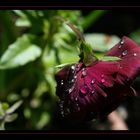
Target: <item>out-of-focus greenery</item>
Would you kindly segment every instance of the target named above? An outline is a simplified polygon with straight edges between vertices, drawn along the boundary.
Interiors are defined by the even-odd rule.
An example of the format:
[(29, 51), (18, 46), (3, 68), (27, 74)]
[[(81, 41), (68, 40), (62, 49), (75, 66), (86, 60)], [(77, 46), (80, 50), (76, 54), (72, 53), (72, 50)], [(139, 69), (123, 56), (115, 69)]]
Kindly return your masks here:
[[(69, 20), (75, 25), (83, 32), (89, 27), (93, 25), (98, 19), (108, 12), (103, 10), (95, 10), (91, 11), (88, 15), (84, 16), (80, 10), (8, 10), (6, 11), (0, 11), (0, 56), (0, 122), (1, 120), (0, 127), (2, 129), (35, 129), (39, 130), (44, 129), (50, 129), (56, 105), (58, 99), (55, 92), (56, 83), (54, 79), (54, 75), (58, 69), (56, 66), (67, 63), (71, 63), (76, 62), (79, 60), (77, 47), (78, 43), (77, 37), (73, 31), (58, 18), (62, 16), (65, 20)], [(120, 40), (116, 35), (109, 36), (102, 33), (85, 34), (85, 40), (92, 45), (96, 55), (100, 57), (116, 43)], [(14, 109), (3, 119), (8, 110), (13, 107), (14, 105)], [(18, 116), (18, 117), (13, 114), (14, 110)]]

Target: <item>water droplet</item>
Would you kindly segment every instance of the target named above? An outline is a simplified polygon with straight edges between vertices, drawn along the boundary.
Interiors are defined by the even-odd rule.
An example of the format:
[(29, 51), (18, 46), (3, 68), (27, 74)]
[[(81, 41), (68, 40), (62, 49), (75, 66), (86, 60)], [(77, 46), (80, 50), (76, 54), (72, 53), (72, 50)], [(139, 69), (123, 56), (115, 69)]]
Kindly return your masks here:
[(122, 69), (124, 67), (121, 66), (118, 68)]
[(62, 110), (63, 106), (63, 105), (61, 104), (59, 105)]
[(61, 114), (63, 118), (64, 116), (64, 111), (61, 111)]
[(95, 82), (95, 79), (92, 79), (91, 84), (92, 86)]
[(77, 111), (81, 111), (80, 110), (79, 104), (76, 104), (77, 108)]
[(68, 108), (66, 108), (67, 115), (68, 114), (70, 113), (70, 109)]
[(135, 56), (137, 56), (137, 53), (132, 54)]
[(128, 51), (126, 49), (122, 54), (123, 56), (127, 55)]
[(90, 92), (93, 94), (96, 92), (93, 90)]
[(120, 49), (122, 46), (120, 44), (118, 48)]
[(101, 79), (101, 82), (104, 83), (105, 81), (105, 79)]
[(73, 64), (71, 67), (72, 70), (75, 70), (75, 66)]
[(87, 69), (83, 68), (82, 71), (85, 71)]
[(80, 88), (81, 93), (86, 94), (88, 92), (87, 87), (88, 86), (84, 86)]
[(79, 65), (81, 64), (77, 64), (76, 67), (76, 71), (79, 71), (81, 66)]
[(71, 87), (69, 90), (69, 93), (73, 92), (72, 91)]
[(76, 80), (72, 79), (71, 82), (72, 83)]
[(76, 96), (75, 101), (78, 101), (78, 97), (77, 98)]
[(85, 76), (87, 75), (86, 70), (84, 67), (82, 70), (82, 76), (86, 77)]
[(104, 75), (104, 74), (102, 74), (101, 76), (103, 79)]
[(69, 94), (74, 90), (74, 86), (72, 86), (69, 90)]
[(61, 85), (65, 84), (64, 83), (62, 79), (61, 81)]
[(78, 64), (77, 63), (76, 68), (80, 68), (80, 64)]
[(75, 79), (78, 77), (75, 75), (74, 78)]
[(124, 40), (121, 40), (120, 44), (123, 45), (124, 44)]

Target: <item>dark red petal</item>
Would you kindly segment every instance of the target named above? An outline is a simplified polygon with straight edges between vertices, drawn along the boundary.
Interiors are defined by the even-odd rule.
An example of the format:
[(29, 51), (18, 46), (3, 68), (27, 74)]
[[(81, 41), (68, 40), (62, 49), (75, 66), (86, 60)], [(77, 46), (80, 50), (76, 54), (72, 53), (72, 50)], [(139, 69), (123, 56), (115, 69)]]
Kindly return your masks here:
[[(110, 87), (110, 88), (115, 86), (116, 82), (115, 84), (116, 77), (112, 77), (118, 72), (119, 67), (119, 63), (117, 62), (106, 62), (98, 61), (92, 66), (88, 67), (84, 67), (82, 66), (80, 72), (79, 70), (76, 74), (77, 77), (76, 80), (72, 86), (73, 87), (68, 88), (68, 91), (71, 91), (69, 94), (64, 91), (63, 91), (65, 98), (64, 97), (63, 109), (65, 116), (76, 119), (80, 120), (81, 119), (87, 119), (89, 118), (89, 114), (93, 113), (92, 118), (94, 115), (94, 117), (98, 116), (99, 117), (101, 112), (100, 111), (104, 105), (108, 96), (111, 96), (112, 97), (114, 93), (112, 93), (105, 91), (105, 89)], [(67, 110), (70, 110), (70, 113), (67, 113)], [(69, 81), (68, 79), (67, 83)], [(77, 117), (79, 116), (80, 118)]]
[(112, 111), (125, 99), (129, 96), (135, 96), (136, 94), (135, 90), (131, 86), (132, 81), (140, 74), (140, 47), (133, 41), (127, 37), (123, 37), (122, 41), (113, 47), (107, 54), (109, 56), (116, 56), (121, 58), (121, 60), (112, 62), (112, 61), (107, 62), (105, 61), (96, 61), (93, 65), (88, 67), (84, 66), (81, 62), (75, 65), (66, 67), (57, 73), (55, 77), (57, 82), (57, 89), (56, 94), (60, 97), (61, 101), (61, 111), (65, 117), (80, 121), (99, 117), (103, 117)]
[(56, 94), (60, 97), (61, 97), (63, 92), (65, 92), (63, 90), (65, 89), (61, 88), (64, 86), (64, 82), (68, 79), (69, 74), (70, 66), (66, 66), (58, 72), (55, 76), (55, 78), (57, 82)]
[(124, 81), (129, 80), (130, 82), (136, 78), (140, 73), (140, 46), (137, 44), (132, 40), (127, 37), (123, 37), (121, 41), (112, 48), (107, 54), (109, 56), (116, 56), (121, 58), (123, 60), (120, 60), (120, 68), (118, 73), (120, 73), (117, 76), (118, 81), (121, 83), (126, 82)]

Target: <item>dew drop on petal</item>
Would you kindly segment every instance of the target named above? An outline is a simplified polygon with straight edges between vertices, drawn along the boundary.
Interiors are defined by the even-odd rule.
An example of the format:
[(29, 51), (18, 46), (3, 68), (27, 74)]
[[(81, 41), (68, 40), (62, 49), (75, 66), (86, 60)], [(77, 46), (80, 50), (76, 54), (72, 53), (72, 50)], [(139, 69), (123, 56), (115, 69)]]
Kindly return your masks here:
[(120, 44), (118, 48), (120, 49), (122, 46)]
[(127, 55), (128, 51), (126, 49), (122, 54), (123, 56)]
[(65, 84), (64, 83), (62, 79), (61, 81), (61, 85)]
[(102, 74), (101, 76), (103, 79), (104, 75), (104, 74)]
[(124, 44), (124, 40), (121, 40), (120, 44), (123, 45)]
[(91, 84), (92, 86), (95, 82), (95, 79), (92, 79)]
[(72, 86), (69, 90), (69, 94), (74, 90), (74, 86)]
[(93, 90), (92, 89), (91, 94), (94, 94), (96, 92)]
[(87, 75), (86, 70), (84, 67), (82, 70), (82, 76), (86, 77), (85, 76)]
[(83, 94), (87, 94), (88, 90), (87, 91), (87, 86), (84, 86), (80, 88), (81, 93)]
[(74, 78), (75, 79), (78, 77), (75, 75)]
[(63, 105), (62, 104), (59, 105), (61, 109), (62, 107), (63, 109)]
[(72, 83), (76, 80), (72, 79), (71, 82)]
[(72, 65), (71, 68), (73, 70), (75, 70), (75, 66)]
[(70, 113), (70, 109), (68, 108), (66, 108), (67, 115), (68, 114)]
[(122, 69), (124, 67), (121, 66), (118, 68)]
[(72, 88), (70, 88), (69, 91), (70, 94), (72, 92)]
[(137, 53), (132, 54), (135, 56), (137, 56)]
[(77, 64), (76, 67), (76, 71), (79, 71), (80, 69), (80, 64)]
[(75, 101), (78, 101), (78, 97), (77, 98), (76, 96)]
[(101, 82), (104, 83), (105, 81), (105, 79), (101, 79)]
[(80, 110), (79, 104), (76, 104), (77, 109), (76, 107), (77, 111), (81, 111)]
[(64, 111), (61, 111), (61, 114), (63, 118), (64, 116)]

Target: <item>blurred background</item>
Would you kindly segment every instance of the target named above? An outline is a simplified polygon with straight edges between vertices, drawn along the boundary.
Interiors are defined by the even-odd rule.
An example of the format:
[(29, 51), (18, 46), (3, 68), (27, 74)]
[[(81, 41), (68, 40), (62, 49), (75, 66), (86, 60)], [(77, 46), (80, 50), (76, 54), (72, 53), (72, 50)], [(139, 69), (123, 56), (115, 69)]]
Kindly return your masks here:
[[(140, 18), (139, 20), (140, 11), (138, 10), (106, 10), (84, 10), (8, 10), (0, 11), (0, 86), (0, 129), (3, 130), (116, 130), (140, 130), (140, 96), (139, 98), (140, 90), (140, 76), (134, 81), (133, 86), (138, 93), (138, 97), (132, 97), (120, 105), (112, 114), (101, 120), (95, 120), (77, 125), (67, 121), (60, 114), (58, 106), (58, 98), (55, 93), (56, 81), (55, 83), (54, 75), (58, 70), (57, 66), (61, 64), (76, 62), (79, 60), (77, 47), (78, 43), (75, 33), (67, 26), (61, 22), (60, 17), (70, 21), (77, 26), (84, 34), (86, 41), (92, 44), (95, 54), (100, 57), (114, 45), (120, 41), (123, 36), (128, 36), (140, 44)], [(116, 123), (121, 125), (117, 126), (116, 127)]]

